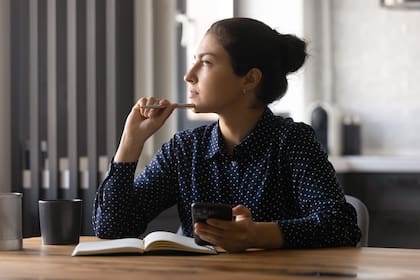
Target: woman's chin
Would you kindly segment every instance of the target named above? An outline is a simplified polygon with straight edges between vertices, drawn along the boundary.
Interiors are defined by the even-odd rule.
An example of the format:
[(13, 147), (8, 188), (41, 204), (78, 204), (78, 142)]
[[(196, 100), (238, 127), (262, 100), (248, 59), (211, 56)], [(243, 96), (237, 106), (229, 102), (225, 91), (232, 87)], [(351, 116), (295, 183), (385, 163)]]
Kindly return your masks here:
[(205, 113), (198, 107), (195, 107), (191, 110), (195, 113)]
[(213, 107), (212, 106), (208, 106), (201, 104), (199, 104), (195, 102), (190, 102), (193, 103), (195, 105), (192, 109), (191, 107), (192, 112), (197, 113), (213, 113), (215, 112)]

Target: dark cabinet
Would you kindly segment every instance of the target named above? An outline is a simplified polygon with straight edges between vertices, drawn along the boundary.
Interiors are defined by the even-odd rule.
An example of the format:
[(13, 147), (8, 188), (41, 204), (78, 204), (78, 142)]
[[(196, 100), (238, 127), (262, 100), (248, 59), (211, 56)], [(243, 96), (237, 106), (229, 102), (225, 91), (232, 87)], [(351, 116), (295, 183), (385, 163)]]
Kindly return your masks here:
[(420, 248), (420, 173), (344, 173), (338, 175), (346, 193), (360, 198), (366, 205), (370, 214), (369, 245), (373, 247), (389, 247), (412, 248)]

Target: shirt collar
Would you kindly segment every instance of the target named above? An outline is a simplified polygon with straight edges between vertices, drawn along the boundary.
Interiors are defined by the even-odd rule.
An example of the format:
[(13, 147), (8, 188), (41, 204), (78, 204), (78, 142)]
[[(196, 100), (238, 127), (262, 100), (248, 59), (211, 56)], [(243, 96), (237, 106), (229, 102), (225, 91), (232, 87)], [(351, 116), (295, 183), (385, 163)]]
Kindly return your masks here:
[[(241, 143), (236, 146), (235, 149), (239, 154), (243, 147), (258, 145), (263, 145), (263, 143), (266, 143), (266, 125), (272, 121), (275, 117), (271, 110), (267, 106), (260, 119), (257, 123), (255, 127), (251, 132), (251, 133), (244, 138)], [(213, 126), (208, 144), (207, 152), (205, 158), (208, 159), (212, 158), (218, 154), (224, 154), (224, 144), (222, 136), (220, 130), (219, 122), (215, 122)]]
[(217, 122), (213, 124), (213, 128), (212, 128), (210, 137), (208, 145), (207, 152), (205, 158), (208, 159), (212, 158), (218, 154), (219, 153), (223, 152), (224, 146), (224, 145), (221, 134), (218, 120)]

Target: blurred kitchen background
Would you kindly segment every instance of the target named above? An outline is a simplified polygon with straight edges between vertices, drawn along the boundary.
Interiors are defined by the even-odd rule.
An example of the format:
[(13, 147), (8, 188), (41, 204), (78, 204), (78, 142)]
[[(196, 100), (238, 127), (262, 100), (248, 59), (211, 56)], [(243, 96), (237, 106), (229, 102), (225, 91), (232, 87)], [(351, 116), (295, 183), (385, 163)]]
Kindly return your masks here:
[[(60, 0), (0, 0), (0, 139), (0, 191), (24, 192), (24, 235), (29, 236), (39, 235), (37, 205), (39, 198), (84, 198), (84, 234), (91, 234), (90, 217), (95, 190), (105, 176), (109, 161), (115, 152), (126, 116), (135, 100), (142, 96), (155, 96), (181, 102), (187, 101), (183, 76), (190, 63), (196, 44), (210, 24), (218, 19), (235, 16), (253, 17), (261, 20), (283, 33), (291, 33), (305, 38), (308, 44), (309, 57), (304, 69), (289, 77), (290, 88), (284, 99), (269, 106), (274, 112), (313, 125), (328, 152), (346, 193), (359, 197), (368, 207), (370, 214), (369, 246), (420, 248), (420, 123), (417, 117), (420, 113), (420, 68), (416, 64), (420, 59), (420, 39), (417, 35), (420, 24), (420, 0), (399, 1), (363, 0)], [(151, 158), (155, 150), (176, 131), (214, 121), (213, 115), (198, 116), (179, 110), (156, 136), (148, 142), (139, 163), (139, 171)], [(147, 230), (164, 229), (176, 230), (178, 222), (174, 208), (165, 212)]]

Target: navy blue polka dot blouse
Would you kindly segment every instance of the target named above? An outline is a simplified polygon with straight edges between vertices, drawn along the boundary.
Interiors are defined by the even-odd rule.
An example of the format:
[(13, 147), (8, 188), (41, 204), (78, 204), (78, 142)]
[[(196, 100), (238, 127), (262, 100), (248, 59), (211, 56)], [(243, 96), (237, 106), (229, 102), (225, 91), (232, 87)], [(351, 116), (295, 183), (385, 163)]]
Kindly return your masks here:
[(274, 222), (279, 225), (283, 233), (286, 248), (330, 247), (335, 246), (355, 246), (360, 238), (360, 231), (356, 223), (356, 214), (354, 208), (345, 201), (343, 191), (338, 182), (333, 168), (319, 144), (311, 127), (303, 123), (296, 123), (291, 119), (276, 116), (267, 108), (254, 129), (240, 144), (235, 147), (232, 155), (226, 154), (218, 123), (176, 133), (173, 138), (162, 146), (142, 173), (135, 177), (136, 163), (112, 163), (107, 177), (98, 189), (94, 207), (93, 224), (95, 234), (102, 238), (139, 237), (145, 230), (148, 223), (164, 210), (176, 204), (185, 236), (192, 236), (191, 207), (192, 202), (203, 202), (226, 203), (232, 205), (242, 204), (251, 210), (254, 221)]

